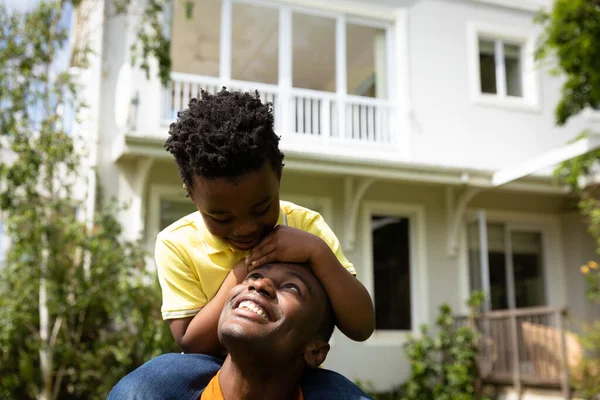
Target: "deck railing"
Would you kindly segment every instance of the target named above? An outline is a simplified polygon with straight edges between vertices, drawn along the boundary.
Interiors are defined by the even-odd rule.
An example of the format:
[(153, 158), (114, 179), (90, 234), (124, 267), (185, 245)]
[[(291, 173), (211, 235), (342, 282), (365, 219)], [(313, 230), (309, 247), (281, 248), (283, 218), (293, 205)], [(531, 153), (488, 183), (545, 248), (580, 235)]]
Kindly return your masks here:
[[(253, 82), (233, 81), (225, 85), (231, 90), (258, 91), (262, 100), (273, 103), (275, 120), (275, 129), (282, 135), (328, 140), (335, 140), (354, 143), (366, 143), (387, 148), (396, 141), (392, 131), (392, 119), (393, 115), (391, 103), (387, 100), (356, 96), (340, 96), (335, 93), (305, 89), (291, 88), (284, 91), (279, 86)], [(224, 85), (218, 78), (172, 72), (170, 85), (163, 90), (161, 106), (161, 124), (166, 127), (175, 120), (178, 112), (186, 108), (191, 98), (199, 97), (201, 89), (214, 94)]]
[[(480, 371), (484, 380), (491, 383), (512, 384), (519, 393), (523, 386), (537, 386), (560, 387), (565, 397), (570, 395), (570, 370), (579, 363), (584, 354), (578, 336), (566, 330), (566, 310), (561, 308), (537, 307), (509, 310), (495, 311), (479, 315), (473, 323), (481, 335), (479, 362)], [(457, 325), (469, 324), (470, 320), (465, 317), (456, 317)]]

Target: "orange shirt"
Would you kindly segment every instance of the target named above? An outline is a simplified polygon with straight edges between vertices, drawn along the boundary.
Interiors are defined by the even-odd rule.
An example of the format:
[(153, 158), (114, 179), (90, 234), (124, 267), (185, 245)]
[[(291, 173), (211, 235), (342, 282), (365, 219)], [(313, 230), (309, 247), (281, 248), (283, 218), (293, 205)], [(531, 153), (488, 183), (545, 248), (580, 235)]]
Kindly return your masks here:
[[(225, 400), (222, 393), (219, 381), (220, 370), (215, 377), (211, 379), (201, 396), (200, 400)], [(301, 388), (298, 386), (296, 400), (304, 400)]]

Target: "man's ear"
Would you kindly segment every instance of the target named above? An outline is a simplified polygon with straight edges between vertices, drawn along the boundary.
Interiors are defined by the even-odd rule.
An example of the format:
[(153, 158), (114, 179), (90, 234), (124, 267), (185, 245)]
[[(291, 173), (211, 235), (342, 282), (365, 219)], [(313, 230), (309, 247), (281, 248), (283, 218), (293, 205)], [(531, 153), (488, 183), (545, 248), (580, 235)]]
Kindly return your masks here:
[(322, 340), (316, 340), (309, 343), (306, 347), (304, 351), (304, 357), (306, 364), (310, 367), (315, 368), (321, 365), (325, 360), (328, 353), (330, 349), (330, 344)]

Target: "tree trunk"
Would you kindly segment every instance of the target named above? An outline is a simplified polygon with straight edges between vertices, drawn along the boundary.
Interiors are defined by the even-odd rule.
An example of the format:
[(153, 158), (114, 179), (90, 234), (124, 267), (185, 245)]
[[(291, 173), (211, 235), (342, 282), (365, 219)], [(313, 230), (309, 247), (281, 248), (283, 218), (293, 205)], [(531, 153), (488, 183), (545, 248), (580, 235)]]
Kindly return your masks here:
[(49, 319), (49, 311), (48, 306), (46, 278), (48, 258), (48, 251), (44, 242), (40, 266), (41, 273), (39, 291), (39, 308), (40, 330), (41, 345), (40, 350), (40, 366), (42, 381), (42, 386), (39, 397), (40, 400), (51, 400), (52, 394), (52, 350), (49, 341), (50, 334)]

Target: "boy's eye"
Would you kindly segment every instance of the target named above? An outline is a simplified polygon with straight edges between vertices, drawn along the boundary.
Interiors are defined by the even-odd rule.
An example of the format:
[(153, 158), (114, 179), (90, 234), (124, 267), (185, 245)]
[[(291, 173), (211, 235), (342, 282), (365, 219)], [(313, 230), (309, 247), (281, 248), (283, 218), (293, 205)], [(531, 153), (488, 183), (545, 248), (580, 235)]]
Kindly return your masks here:
[(211, 219), (216, 222), (222, 224), (226, 224), (231, 222), (233, 220), (230, 218), (220, 219), (213, 216), (210, 216)]
[(253, 212), (253, 215), (257, 216), (261, 216), (265, 214), (269, 211), (271, 204), (268, 204), (265, 208), (260, 210), (256, 211)]

